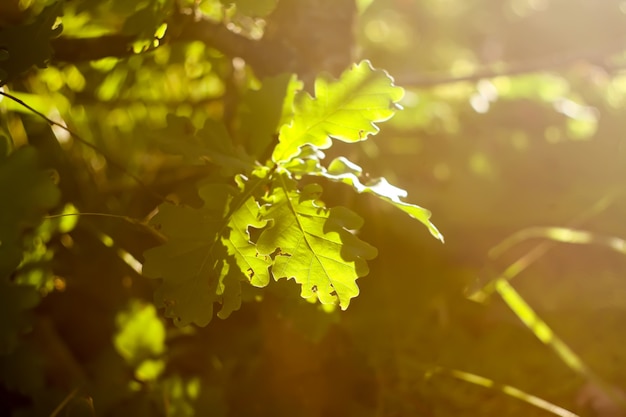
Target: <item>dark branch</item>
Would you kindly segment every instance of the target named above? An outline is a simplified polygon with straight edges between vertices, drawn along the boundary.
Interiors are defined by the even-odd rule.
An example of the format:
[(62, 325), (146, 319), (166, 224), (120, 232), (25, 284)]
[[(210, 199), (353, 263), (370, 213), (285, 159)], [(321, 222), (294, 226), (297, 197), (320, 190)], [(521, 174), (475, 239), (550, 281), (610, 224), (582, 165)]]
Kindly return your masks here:
[(231, 57), (239, 57), (243, 59), (260, 75), (275, 75), (290, 70), (292, 53), (282, 44), (263, 39), (259, 40), (253, 40), (237, 34), (231, 31), (221, 24), (205, 20), (201, 20), (184, 25), (181, 32), (169, 42), (177, 42), (200, 41), (214, 48)]
[[(173, 44), (183, 42), (200, 41), (214, 48), (231, 57), (240, 57), (253, 67), (259, 75), (273, 75), (290, 70), (286, 67), (290, 62), (290, 53), (284, 46), (266, 41), (256, 41), (234, 33), (222, 24), (203, 19), (198, 20), (186, 15), (176, 15), (169, 24), (171, 29), (160, 44)], [(131, 44), (137, 39), (133, 36), (115, 35), (109, 35), (95, 38), (72, 38), (62, 37), (52, 40), (52, 47), (54, 51), (53, 60), (58, 61), (75, 63), (96, 60), (109, 57), (122, 58), (134, 55)]]
[(109, 35), (93, 38), (72, 38), (62, 37), (52, 40), (51, 44), (54, 51), (53, 60), (58, 61), (76, 63), (81, 62), (98, 60), (103, 58), (112, 57), (123, 58), (133, 54), (131, 45), (134, 40), (134, 37), (119, 35)]

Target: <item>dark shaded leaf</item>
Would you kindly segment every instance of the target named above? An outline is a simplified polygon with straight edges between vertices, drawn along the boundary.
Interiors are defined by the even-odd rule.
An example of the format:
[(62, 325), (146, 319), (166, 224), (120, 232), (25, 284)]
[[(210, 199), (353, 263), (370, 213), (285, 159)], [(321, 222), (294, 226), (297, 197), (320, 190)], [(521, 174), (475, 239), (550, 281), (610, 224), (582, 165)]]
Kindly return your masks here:
[(17, 26), (6, 27), (0, 30), (0, 48), (3, 58), (0, 62), (0, 69), (2, 76), (0, 82), (1, 86), (33, 66), (44, 67), (52, 54), (52, 49), (50, 45), (50, 40), (60, 35), (62, 29), (61, 25), (54, 27), (55, 22), (62, 10), (62, 1), (57, 1), (44, 9), (33, 22)]

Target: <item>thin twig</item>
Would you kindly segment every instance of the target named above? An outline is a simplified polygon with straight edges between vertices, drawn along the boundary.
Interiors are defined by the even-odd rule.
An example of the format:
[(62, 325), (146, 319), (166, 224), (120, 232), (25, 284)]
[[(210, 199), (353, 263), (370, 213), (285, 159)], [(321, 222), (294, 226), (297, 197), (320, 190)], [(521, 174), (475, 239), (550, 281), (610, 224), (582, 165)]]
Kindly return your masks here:
[(57, 417), (59, 414), (68, 403), (75, 397), (79, 390), (79, 388), (77, 387), (69, 393), (68, 394), (57, 406), (52, 412), (49, 416), (50, 417)]
[(460, 82), (473, 82), (500, 77), (505, 77), (560, 69), (581, 61), (600, 63), (604, 68), (613, 70), (620, 69), (619, 65), (614, 66), (608, 65), (605, 61), (613, 55), (624, 50), (623, 36), (616, 36), (617, 41), (582, 50), (578, 50), (536, 59), (530, 61), (513, 63), (505, 63), (481, 68), (471, 74), (460, 76), (430, 74), (409, 74), (396, 76), (396, 84), (407, 87), (419, 87), (424, 88)]

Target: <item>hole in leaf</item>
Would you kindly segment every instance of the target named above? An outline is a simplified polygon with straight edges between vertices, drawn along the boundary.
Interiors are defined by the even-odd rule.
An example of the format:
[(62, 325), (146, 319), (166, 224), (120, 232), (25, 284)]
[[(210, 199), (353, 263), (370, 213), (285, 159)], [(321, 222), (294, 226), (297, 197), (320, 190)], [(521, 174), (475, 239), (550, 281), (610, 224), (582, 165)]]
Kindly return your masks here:
[(258, 258), (260, 257), (265, 260), (271, 259), (274, 260), (271, 257), (271, 255), (262, 255), (257, 252), (256, 254), (255, 252), (255, 257)]
[(278, 256), (291, 256), (291, 254), (284, 252), (282, 252), (281, 248), (276, 248), (276, 250), (270, 254), (269, 253), (269, 257), (273, 260)]
[(250, 239), (250, 241), (255, 242), (257, 242), (258, 239), (263, 230), (264, 229), (259, 229), (252, 227), (248, 227), (248, 229), (247, 229)]

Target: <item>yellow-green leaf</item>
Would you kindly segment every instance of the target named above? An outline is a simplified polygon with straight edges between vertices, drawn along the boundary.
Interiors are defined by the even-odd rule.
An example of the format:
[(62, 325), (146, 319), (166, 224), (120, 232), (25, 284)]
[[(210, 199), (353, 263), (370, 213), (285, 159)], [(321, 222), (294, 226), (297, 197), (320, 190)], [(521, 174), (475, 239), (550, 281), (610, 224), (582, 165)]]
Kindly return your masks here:
[(404, 96), (404, 89), (394, 86), (392, 78), (385, 72), (373, 69), (369, 61), (362, 61), (343, 73), (339, 81), (330, 81), (324, 77), (319, 77), (315, 83), (315, 99), (303, 91), (296, 99), (293, 119), (289, 124), (283, 125), (279, 133), (279, 142), (272, 155), (272, 160), (277, 163), (285, 162), (298, 155), (300, 146), (309, 144), (321, 149), (330, 148), (333, 138), (347, 142), (355, 142), (367, 139), (369, 135), (378, 133), (378, 128), (375, 123), (385, 121), (392, 117), (398, 107), (397, 102)]
[(300, 193), (296, 188), (294, 182), (285, 176), (279, 176), (269, 198), (269, 204), (262, 209), (263, 219), (273, 222), (273, 226), (264, 230), (257, 242), (258, 251), (262, 254), (275, 256), (272, 274), (275, 279), (292, 278), (301, 285), (301, 294), (303, 298), (317, 297), (323, 304), (339, 304), (344, 311), (349, 305), (350, 300), (360, 294), (355, 280), (369, 272), (366, 260), (376, 257), (377, 253), (375, 248), (357, 238), (351, 231), (359, 229), (363, 219), (345, 207), (326, 208), (317, 200), (322, 188), (315, 184), (309, 185)]

